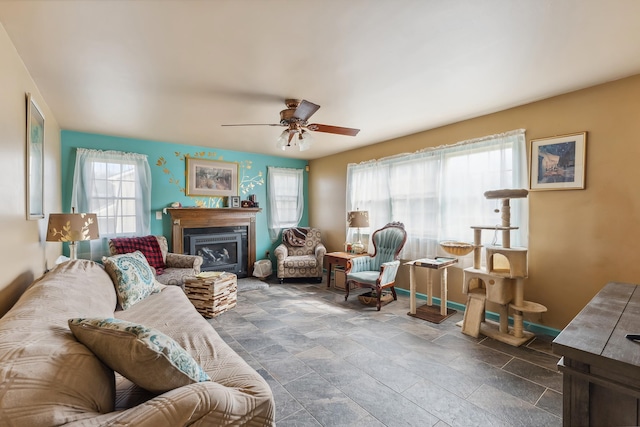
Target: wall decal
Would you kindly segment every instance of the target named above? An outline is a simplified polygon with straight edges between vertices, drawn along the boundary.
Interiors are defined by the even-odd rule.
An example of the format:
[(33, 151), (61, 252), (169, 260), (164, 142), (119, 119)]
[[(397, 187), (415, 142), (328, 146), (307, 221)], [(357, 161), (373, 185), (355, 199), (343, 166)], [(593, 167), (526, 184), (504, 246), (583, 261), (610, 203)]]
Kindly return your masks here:
[[(193, 153), (182, 153), (177, 151), (173, 153), (180, 162), (181, 168), (173, 170), (169, 166), (167, 161), (162, 155), (156, 162), (156, 166), (162, 168), (162, 172), (168, 176), (168, 182), (176, 187), (176, 190), (184, 196), (186, 194), (187, 176), (187, 170), (184, 166), (187, 158), (224, 161), (223, 156), (218, 154), (214, 151), (201, 151)], [(248, 160), (237, 161), (239, 169), (239, 192), (243, 195), (250, 193), (255, 187), (264, 185), (264, 175), (262, 171), (252, 174), (252, 161)], [(195, 206), (209, 208), (221, 208), (225, 207), (225, 197), (217, 196), (205, 196), (187, 195), (186, 197), (190, 198)]]

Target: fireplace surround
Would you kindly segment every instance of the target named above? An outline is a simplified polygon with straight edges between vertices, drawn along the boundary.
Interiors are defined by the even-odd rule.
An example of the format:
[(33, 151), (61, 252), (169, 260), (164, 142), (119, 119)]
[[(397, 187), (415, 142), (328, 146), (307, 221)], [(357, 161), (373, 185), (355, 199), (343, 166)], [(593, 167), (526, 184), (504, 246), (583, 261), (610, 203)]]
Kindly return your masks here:
[(188, 228), (183, 231), (184, 237), (184, 241), (183, 245), (185, 253), (193, 255), (198, 255), (203, 258), (202, 271), (224, 271), (236, 274), (239, 277), (246, 277), (248, 264), (247, 250), (248, 246), (247, 241), (247, 227), (243, 226), (238, 226), (234, 227), (222, 227)]
[[(246, 257), (246, 267), (239, 267), (243, 270), (236, 273), (240, 277), (252, 276), (256, 255), (255, 225), (257, 212), (261, 212), (261, 208), (169, 208), (167, 210), (171, 217), (172, 223), (172, 252), (177, 253), (190, 253), (193, 249), (197, 252), (199, 247), (205, 261), (209, 261), (209, 266), (203, 269), (223, 271), (232, 271), (238, 268), (231, 255), (224, 253), (236, 245), (240, 244), (240, 263), (244, 264), (244, 260)], [(190, 247), (191, 238), (195, 235), (196, 248)], [(244, 232), (246, 237), (241, 236)], [(199, 243), (198, 238), (202, 239)]]

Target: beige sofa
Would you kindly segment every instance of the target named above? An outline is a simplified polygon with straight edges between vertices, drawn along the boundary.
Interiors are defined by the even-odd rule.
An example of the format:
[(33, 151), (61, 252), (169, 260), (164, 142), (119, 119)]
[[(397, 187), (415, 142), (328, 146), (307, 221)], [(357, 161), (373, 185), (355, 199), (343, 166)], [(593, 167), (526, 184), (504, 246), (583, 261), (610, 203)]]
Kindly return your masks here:
[[(0, 426), (120, 426), (153, 427), (246, 425), (251, 426), (275, 426), (273, 394), (265, 380), (224, 342), (209, 323), (199, 315), (180, 288), (175, 286), (161, 286), (161, 292), (152, 294), (126, 310), (116, 310), (117, 300), (112, 280), (101, 265), (87, 260), (76, 260), (60, 264), (30, 286), (15, 305), (0, 321)], [(68, 319), (78, 317), (112, 317), (145, 325), (171, 337), (187, 351), (212, 380), (182, 386), (159, 395), (148, 392), (108, 368), (84, 345), (75, 338), (68, 326)]]

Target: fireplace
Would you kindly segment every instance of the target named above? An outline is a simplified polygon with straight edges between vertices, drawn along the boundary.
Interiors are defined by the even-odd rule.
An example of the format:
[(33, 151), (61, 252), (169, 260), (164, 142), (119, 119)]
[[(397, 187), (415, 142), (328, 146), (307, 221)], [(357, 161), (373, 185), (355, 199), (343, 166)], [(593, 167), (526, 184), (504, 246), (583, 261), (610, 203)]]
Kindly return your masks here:
[(233, 273), (239, 277), (247, 277), (248, 273), (247, 227), (238, 226), (240, 227), (218, 227), (196, 228), (187, 228), (183, 230), (184, 242), (183, 244), (185, 253), (202, 256), (203, 262), (201, 269), (203, 271), (224, 271)]
[[(231, 264), (242, 264), (233, 268), (240, 268), (239, 277), (251, 276), (256, 258), (256, 215), (262, 210), (259, 208), (168, 208), (167, 210), (171, 217), (172, 227), (172, 253), (190, 253), (198, 251), (198, 245), (203, 253), (203, 262), (207, 264), (207, 254), (211, 265), (204, 268), (221, 271), (231, 271)], [(226, 260), (226, 252), (231, 253), (231, 249), (240, 246), (240, 252)], [(222, 234), (222, 241), (214, 242), (207, 241), (213, 234)], [(205, 237), (203, 243), (195, 243), (195, 247), (191, 248), (191, 237), (201, 239)], [(228, 235), (241, 233), (239, 246), (237, 237)]]

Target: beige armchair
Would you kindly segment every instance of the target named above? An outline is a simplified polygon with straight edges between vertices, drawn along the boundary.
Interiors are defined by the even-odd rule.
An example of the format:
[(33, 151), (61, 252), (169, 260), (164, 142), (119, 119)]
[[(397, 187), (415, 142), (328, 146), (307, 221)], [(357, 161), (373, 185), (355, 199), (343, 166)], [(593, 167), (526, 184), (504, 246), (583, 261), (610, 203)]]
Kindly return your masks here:
[(321, 241), (321, 233), (319, 229), (313, 228), (304, 228), (299, 227), (283, 230), (282, 235), (282, 243), (275, 249), (275, 253), (277, 260), (277, 276), (281, 284), (285, 278), (315, 278), (320, 282), (322, 281), (323, 267), (323, 260), (327, 250)]
[[(156, 269), (156, 280), (161, 283), (167, 285), (176, 285), (182, 287), (184, 286), (184, 278), (188, 276), (194, 276), (200, 273), (200, 267), (203, 263), (203, 258), (197, 255), (177, 254), (168, 251), (168, 243), (165, 237), (161, 235), (154, 236), (158, 244), (162, 260), (154, 260), (152, 256), (145, 254), (151, 266)], [(115, 255), (121, 253), (133, 252), (140, 249), (144, 254), (143, 247), (135, 247), (139, 244), (143, 246), (144, 240), (152, 236), (139, 237), (126, 238), (118, 238), (123, 245), (114, 244), (111, 238), (108, 242), (109, 244), (110, 254)], [(157, 265), (164, 265), (160, 270)], [(122, 250), (125, 246), (129, 249)], [(128, 239), (123, 242), (122, 239)]]

